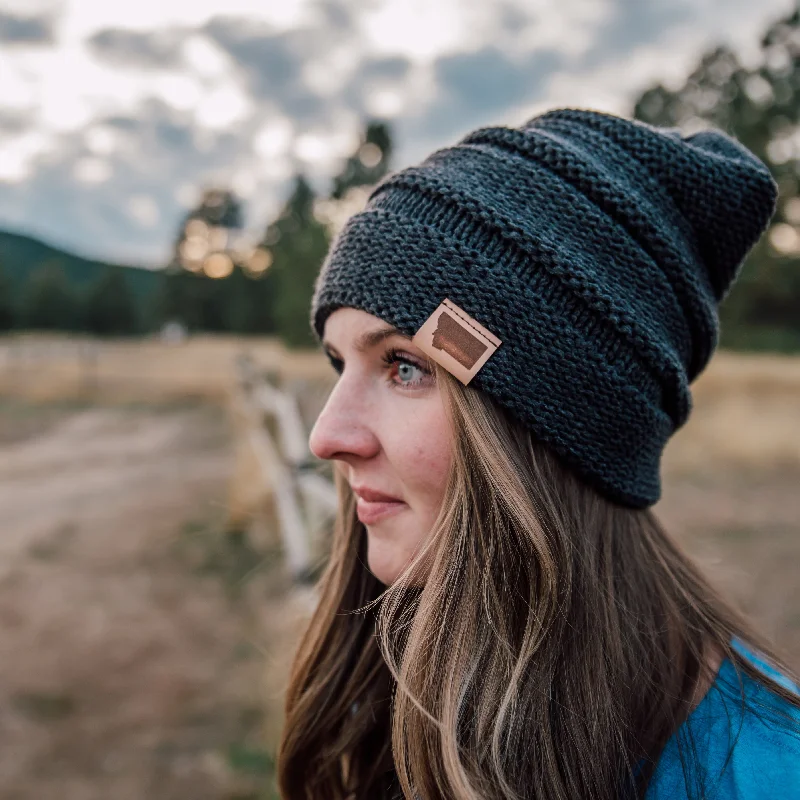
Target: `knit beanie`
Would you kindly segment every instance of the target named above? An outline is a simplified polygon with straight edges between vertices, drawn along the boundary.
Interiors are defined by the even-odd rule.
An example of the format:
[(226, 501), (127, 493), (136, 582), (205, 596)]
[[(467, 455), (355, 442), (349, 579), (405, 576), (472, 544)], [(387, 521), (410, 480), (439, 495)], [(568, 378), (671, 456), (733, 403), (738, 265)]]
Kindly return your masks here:
[(645, 508), (660, 499), (660, 458), (669, 436), (686, 422), (691, 409), (690, 383), (704, 369), (719, 340), (718, 303), (725, 297), (744, 259), (767, 226), (776, 206), (777, 188), (766, 166), (738, 141), (715, 129), (689, 134), (591, 110), (558, 109), (533, 117), (518, 128), (501, 126), (477, 128), (455, 144), (435, 151), (421, 163), (389, 174), (374, 187), (363, 210), (351, 216), (332, 243), (315, 283), (310, 322), (320, 340), (327, 317), (340, 306), (365, 310), (416, 339), (426, 329), (434, 337), (427, 351), (456, 375), (462, 364), (470, 386), (486, 392), (551, 448), (578, 474), (612, 501), (635, 508)]

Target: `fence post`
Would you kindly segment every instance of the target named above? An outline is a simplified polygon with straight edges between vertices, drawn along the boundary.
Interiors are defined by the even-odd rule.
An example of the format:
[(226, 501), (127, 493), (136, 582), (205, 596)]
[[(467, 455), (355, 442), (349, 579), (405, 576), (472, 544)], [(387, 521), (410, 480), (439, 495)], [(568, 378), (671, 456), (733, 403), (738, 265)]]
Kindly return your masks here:
[(240, 358), (237, 362), (239, 379), (235, 388), (233, 400), (235, 408), (245, 421), (247, 440), (259, 466), (262, 480), (270, 489), (275, 502), (275, 508), (288, 566), (293, 578), (301, 582), (311, 571), (311, 555), (303, 517), (299, 504), (291, 474), (284, 463), (265, 422), (268, 410), (262, 407), (254, 398), (255, 390), (262, 384), (250, 359)]

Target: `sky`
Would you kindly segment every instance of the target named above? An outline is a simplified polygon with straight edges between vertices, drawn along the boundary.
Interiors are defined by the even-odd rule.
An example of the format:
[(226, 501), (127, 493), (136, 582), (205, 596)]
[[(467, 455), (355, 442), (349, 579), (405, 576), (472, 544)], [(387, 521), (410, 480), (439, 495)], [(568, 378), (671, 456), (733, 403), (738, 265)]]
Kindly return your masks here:
[(709, 47), (724, 43), (734, 46), (745, 60), (756, 58), (759, 37), (768, 24), (793, 9), (793, 0), (499, 0), (139, 0), (122, 3), (93, 0), (0, 0), (0, 228), (28, 233), (87, 256), (151, 267), (166, 264), (181, 219), (208, 185), (231, 186), (244, 201), (247, 231), (258, 235), (286, 199), (294, 172), (301, 170), (320, 193), (325, 193), (342, 163), (357, 147), (366, 117), (389, 119), (396, 148), (390, 168), (401, 169), (484, 125), (518, 125), (549, 107), (580, 106), (627, 115), (638, 92), (656, 82), (678, 86)]

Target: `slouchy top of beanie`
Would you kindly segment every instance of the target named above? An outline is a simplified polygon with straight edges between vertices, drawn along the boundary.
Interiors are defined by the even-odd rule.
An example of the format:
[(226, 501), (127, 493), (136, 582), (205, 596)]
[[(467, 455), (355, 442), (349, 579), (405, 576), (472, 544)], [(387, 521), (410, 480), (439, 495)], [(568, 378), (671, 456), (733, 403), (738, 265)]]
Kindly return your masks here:
[(330, 247), (317, 279), (311, 309), (311, 325), (321, 340), (327, 317), (340, 306), (365, 310), (412, 337), (446, 298), (502, 341), (469, 384), (487, 393), (558, 453), (572, 469), (614, 502), (640, 509), (660, 498), (660, 458), (668, 437), (686, 422), (691, 409), (690, 383), (704, 369), (718, 342), (719, 324), (717, 308), (775, 210), (777, 187), (766, 166), (735, 139), (714, 128), (689, 135), (596, 111), (560, 108), (534, 117), (519, 127), (485, 127), (472, 131), (454, 145), (433, 152), (421, 164), (391, 173), (374, 187), (363, 210), (351, 216)]

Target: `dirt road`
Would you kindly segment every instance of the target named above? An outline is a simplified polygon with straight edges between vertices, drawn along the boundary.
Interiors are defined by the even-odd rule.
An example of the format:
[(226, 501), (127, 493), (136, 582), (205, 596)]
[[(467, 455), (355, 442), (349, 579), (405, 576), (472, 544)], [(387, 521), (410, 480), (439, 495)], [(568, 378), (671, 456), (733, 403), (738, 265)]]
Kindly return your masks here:
[(0, 410), (0, 665), (0, 796), (7, 800), (125, 800), (229, 797), (262, 797), (242, 787), (256, 784), (236, 775), (236, 765), (258, 777), (269, 769), (260, 739), (263, 703), (264, 643), (246, 603), (232, 591), (236, 578), (258, 567), (258, 554), (243, 552), (233, 557), (222, 552), (226, 482), (230, 469), (230, 442), (224, 412), (210, 408), (34, 408), (6, 403)]

